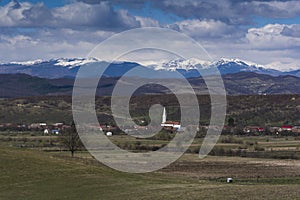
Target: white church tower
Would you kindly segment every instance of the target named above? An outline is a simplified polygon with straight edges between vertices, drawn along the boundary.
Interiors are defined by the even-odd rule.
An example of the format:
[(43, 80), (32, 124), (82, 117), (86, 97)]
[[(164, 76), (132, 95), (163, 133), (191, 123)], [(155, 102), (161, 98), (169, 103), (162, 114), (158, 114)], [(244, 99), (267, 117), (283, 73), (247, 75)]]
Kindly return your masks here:
[(167, 117), (165, 106), (164, 108), (162, 118), (162, 123), (163, 125), (166, 121)]

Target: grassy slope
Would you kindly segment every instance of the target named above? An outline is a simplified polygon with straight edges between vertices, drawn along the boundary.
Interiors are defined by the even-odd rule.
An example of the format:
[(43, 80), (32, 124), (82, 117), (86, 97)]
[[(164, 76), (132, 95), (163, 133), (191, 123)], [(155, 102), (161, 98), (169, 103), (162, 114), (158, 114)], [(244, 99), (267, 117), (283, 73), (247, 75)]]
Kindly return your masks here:
[(49, 154), (35, 151), (8, 148), (10, 149), (0, 148), (0, 152), (1, 162), (0, 167), (1, 173), (0, 186), (0, 198), (3, 199), (118, 199), (122, 197), (124, 199), (130, 199), (135, 196), (138, 199), (143, 196), (147, 196), (152, 189), (159, 188), (160, 184), (163, 187), (177, 188), (186, 187), (186, 184), (180, 185), (185, 181), (158, 175), (134, 175), (116, 172), (105, 167), (97, 167), (70, 160), (61, 160), (56, 158), (52, 158)]
[[(295, 125), (300, 124), (299, 114), (300, 112), (300, 95), (274, 95), (264, 96), (228, 96), (227, 115), (234, 118), (236, 124), (241, 125), (249, 125), (262, 126), (267, 125), (274, 126), (289, 125), (287, 124)], [(13, 99), (0, 99), (0, 123), (29, 123), (46, 122), (50, 123), (63, 122), (70, 123), (72, 120), (72, 114), (71, 109), (72, 105), (70, 96), (44, 96), (42, 97), (32, 97)], [(168, 115), (169, 120), (179, 120), (179, 110), (178, 103), (175, 97), (171, 95), (165, 95), (161, 96), (153, 95), (140, 96), (132, 97), (130, 111), (132, 117), (141, 119), (148, 118), (148, 114), (150, 106), (157, 104), (167, 105)], [(96, 108), (100, 123), (105, 124), (105, 122), (112, 122), (110, 107), (110, 98), (106, 97), (97, 97), (96, 102)], [(201, 123), (206, 124), (210, 118), (210, 101), (209, 96), (198, 96), (199, 103), (201, 114)]]
[(234, 184), (230, 185), (218, 182), (204, 181), (200, 181), (193, 179), (188, 179), (174, 175), (163, 174), (159, 173), (141, 174), (129, 174), (117, 172), (102, 166), (94, 166), (73, 160), (65, 160), (51, 157), (51, 154), (37, 151), (9, 148), (0, 147), (0, 199), (109, 199), (200, 199), (204, 198), (215, 199), (295, 199), (299, 198), (299, 186), (296, 184), (284, 185), (280, 183), (276, 184), (255, 185), (251, 184)]

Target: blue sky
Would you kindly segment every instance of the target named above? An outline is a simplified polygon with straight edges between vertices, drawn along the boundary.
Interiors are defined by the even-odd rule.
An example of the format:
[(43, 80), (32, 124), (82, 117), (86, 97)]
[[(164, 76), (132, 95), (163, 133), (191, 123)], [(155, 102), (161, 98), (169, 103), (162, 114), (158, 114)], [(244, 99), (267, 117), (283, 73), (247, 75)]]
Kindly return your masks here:
[(100, 42), (117, 33), (134, 28), (149, 27), (158, 27), (169, 28), (186, 34), (201, 43), (214, 59), (227, 58), (238, 58), (267, 66), (265, 67), (287, 70), (300, 68), (299, 52), (300, 48), (300, 1), (294, 0), (259, 0), (255, 1), (251, 0), (242, 1), (238, 0), (183, 0), (179, 1), (165, 0), (156, 1), (142, 0), (133, 0), (129, 1), (115, 0), (108, 1), (98, 0), (53, 0), (49, 1), (29, 0), (16, 1), (2, 0), (0, 4), (0, 61), (3, 62), (58, 58), (63, 57), (84, 57)]

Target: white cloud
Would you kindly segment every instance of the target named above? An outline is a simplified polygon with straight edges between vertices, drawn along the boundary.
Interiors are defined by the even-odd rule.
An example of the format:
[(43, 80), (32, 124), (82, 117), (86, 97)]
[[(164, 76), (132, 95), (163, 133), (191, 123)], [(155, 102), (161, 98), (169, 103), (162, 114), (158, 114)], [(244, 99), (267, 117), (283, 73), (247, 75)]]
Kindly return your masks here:
[(99, 4), (93, 5), (77, 2), (71, 4), (67, 4), (61, 7), (50, 9), (46, 7), (41, 3), (33, 4), (25, 2), (19, 4), (15, 2), (10, 2), (10, 3), (0, 8), (0, 27), (36, 27), (65, 28), (80, 29), (87, 28), (91, 28), (105, 30), (112, 30), (117, 31), (140, 27), (140, 22), (126, 11), (122, 10), (115, 11), (107, 2), (102, 2)]
[(246, 36), (248, 48), (249, 49), (255, 50), (275, 52), (275, 51), (282, 52), (289, 51), (290, 55), (293, 51), (299, 51), (300, 45), (300, 37), (297, 37), (297, 34), (293, 32), (297, 30), (299, 25), (274, 24), (269, 24), (265, 26), (260, 28), (250, 28), (247, 33)]
[(254, 16), (268, 17), (273, 18), (281, 18), (294, 17), (300, 15), (300, 1), (296, 0), (256, 0), (258, 1), (250, 0), (183, 0), (177, 1), (169, 0), (163, 0), (159, 1), (155, 1), (153, 5), (167, 12), (184, 18), (185, 19), (197, 18), (202, 20), (211, 19), (221, 21), (228, 24), (239, 25), (252, 25), (253, 23)]
[(81, 2), (77, 2), (72, 4), (68, 4), (62, 7), (57, 8), (52, 11), (54, 17), (56, 21), (57, 26), (62, 27), (70, 27), (74, 28), (83, 27), (94, 27), (107, 30), (118, 29), (116, 30), (125, 29), (139, 27), (140, 23), (136, 20), (134, 16), (130, 15), (127, 11), (124, 10), (114, 11), (112, 7), (106, 2), (102, 2), (99, 4), (94, 5), (86, 4)]
[(283, 18), (292, 17), (296, 16), (300, 14), (300, 1), (296, 0), (291, 0), (293, 1), (254, 1), (247, 4), (251, 9), (252, 6), (252, 12), (259, 15), (267, 17), (278, 18)]
[(0, 37), (2, 41), (4, 41), (7, 45), (11, 45), (15, 47), (18, 47), (18, 45), (23, 44), (21, 45), (27, 44), (31, 44), (35, 45), (39, 42), (37, 41), (35, 41), (30, 37), (23, 35), (18, 35), (10, 37), (8, 36), (2, 36)]
[(148, 18), (146, 18), (138, 16), (136, 16), (136, 20), (140, 22), (142, 28), (143, 27), (159, 27), (161, 26), (159, 22), (158, 21), (151, 18), (146, 17)]
[(299, 39), (300, 35), (300, 24), (293, 24), (295, 25), (285, 26), (284, 28), (281, 33), (283, 33), (281, 34), (287, 36), (292, 37), (298, 37)]
[(6, 5), (7, 6), (0, 7), (0, 26), (8, 27), (20, 25), (22, 20), (24, 19), (23, 12), (26, 9), (28, 9), (32, 6), (28, 3), (24, 3), (23, 2), (22, 7), (18, 6), (13, 2), (11, 2)]
[(64, 57), (85, 57), (97, 44), (113, 34), (112, 32), (98, 31), (84, 31), (68, 29), (49, 29), (47, 30), (40, 30), (31, 34), (26, 35), (22, 34), (18, 34), (13, 36), (4, 34), (0, 35), (0, 61), (3, 62), (18, 61), (22, 61), (40, 59), (48, 59)]
[(279, 50), (295, 48), (300, 48), (300, 38), (290, 37), (286, 35), (281, 34), (285, 28), (291, 28), (292, 26), (293, 25), (274, 24), (270, 24), (260, 28), (253, 28), (249, 29), (247, 34), (246, 37), (248, 41), (250, 46), (256, 48), (256, 49), (269, 50)]
[(240, 30), (232, 26), (226, 24), (220, 21), (212, 20), (201, 20), (195, 19), (193, 20), (186, 20), (174, 23), (167, 26), (168, 27), (181, 32), (185, 33), (190, 36), (196, 38), (219, 38), (236, 37)]
[(291, 71), (300, 69), (300, 65), (299, 62), (295, 62), (295, 60), (289, 59), (286, 61), (277, 61), (270, 63), (264, 66), (267, 68), (274, 69), (282, 71)]

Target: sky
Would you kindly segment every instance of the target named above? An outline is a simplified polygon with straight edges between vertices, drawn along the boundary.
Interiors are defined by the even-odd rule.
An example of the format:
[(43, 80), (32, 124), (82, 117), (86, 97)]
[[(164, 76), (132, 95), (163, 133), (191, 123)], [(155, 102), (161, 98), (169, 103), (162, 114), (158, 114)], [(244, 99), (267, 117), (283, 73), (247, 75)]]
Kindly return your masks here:
[(47, 1), (31, 0), (18, 1), (0, 0), (0, 62), (23, 61), (42, 59), (85, 57), (96, 45), (117, 33), (135, 28), (148, 27), (159, 27), (172, 29), (190, 36), (202, 45), (214, 60), (218, 60), (222, 58), (236, 58), (256, 63), (269, 68), (284, 70), (291, 70), (300, 69), (300, 0), (255, 0), (213, 0), (183, 0), (179, 1), (169, 0), (133, 0), (129, 1), (119, 0), (106, 1), (100, 0), (51, 0)]

